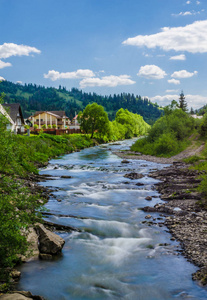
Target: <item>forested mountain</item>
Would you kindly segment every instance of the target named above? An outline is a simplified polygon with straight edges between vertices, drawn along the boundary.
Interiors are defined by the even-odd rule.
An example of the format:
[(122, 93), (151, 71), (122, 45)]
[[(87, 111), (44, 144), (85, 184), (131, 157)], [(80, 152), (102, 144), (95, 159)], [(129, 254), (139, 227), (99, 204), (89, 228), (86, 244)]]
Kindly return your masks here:
[(151, 102), (147, 99), (142, 98), (133, 94), (122, 93), (117, 95), (109, 96), (102, 96), (95, 93), (86, 93), (76, 88), (73, 88), (68, 92), (65, 87), (59, 86), (59, 89), (51, 87), (38, 86), (35, 84), (24, 84), (26, 85), (17, 84), (7, 81), (2, 81), (0, 84), (0, 94), (5, 92), (4, 102), (11, 103), (20, 103), (24, 113), (24, 117), (28, 117), (36, 111), (46, 110), (50, 110), (54, 111), (59, 110), (64, 110), (69, 118), (73, 118), (75, 114), (84, 109), (89, 104), (95, 102), (103, 106), (108, 114), (110, 120), (114, 119), (117, 111), (121, 108), (130, 110), (130, 112), (140, 114), (147, 123), (151, 124), (160, 117), (163, 111), (158, 105)]

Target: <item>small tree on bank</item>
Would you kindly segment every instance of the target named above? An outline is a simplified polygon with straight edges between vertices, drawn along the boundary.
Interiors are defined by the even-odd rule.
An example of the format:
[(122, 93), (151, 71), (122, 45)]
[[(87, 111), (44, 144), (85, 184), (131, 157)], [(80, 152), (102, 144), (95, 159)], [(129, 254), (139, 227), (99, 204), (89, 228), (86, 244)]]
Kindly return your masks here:
[(92, 103), (92, 104), (87, 105), (83, 112), (80, 112), (78, 116), (78, 120), (80, 124), (81, 129), (87, 133), (91, 133), (91, 138), (93, 138), (95, 130), (100, 138), (107, 134), (110, 130), (109, 125), (109, 121), (107, 113), (104, 110), (104, 108), (96, 103)]
[(182, 91), (179, 98), (179, 106), (177, 106), (185, 112), (187, 112), (188, 108), (187, 110), (187, 101), (186, 103), (184, 95), (183, 91)]

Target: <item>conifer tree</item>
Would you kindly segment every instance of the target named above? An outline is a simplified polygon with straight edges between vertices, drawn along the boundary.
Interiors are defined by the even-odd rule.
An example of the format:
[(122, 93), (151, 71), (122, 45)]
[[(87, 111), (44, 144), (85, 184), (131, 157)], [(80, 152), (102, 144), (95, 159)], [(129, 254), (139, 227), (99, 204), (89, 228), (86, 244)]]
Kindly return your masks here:
[(185, 100), (184, 94), (182, 90), (179, 98), (179, 106), (177, 107), (181, 108), (185, 113), (188, 109), (187, 108), (187, 102)]

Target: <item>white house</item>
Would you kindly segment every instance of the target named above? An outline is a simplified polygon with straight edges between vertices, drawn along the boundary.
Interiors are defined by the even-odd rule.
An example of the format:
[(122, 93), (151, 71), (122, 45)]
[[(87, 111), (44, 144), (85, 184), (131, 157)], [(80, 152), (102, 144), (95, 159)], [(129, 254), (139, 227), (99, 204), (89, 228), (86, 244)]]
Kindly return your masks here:
[(11, 103), (13, 104), (4, 104), (0, 107), (2, 107), (2, 111), (6, 112), (2, 114), (5, 116), (6, 116), (9, 122), (8, 126), (7, 124), (7, 129), (13, 131), (11, 132), (20, 133), (24, 133), (24, 125), (25, 125), (23, 116), (20, 104), (16, 103)]
[(8, 121), (7, 128), (9, 130), (14, 130), (14, 122), (9, 115), (2, 105), (0, 103), (0, 113), (6, 117)]

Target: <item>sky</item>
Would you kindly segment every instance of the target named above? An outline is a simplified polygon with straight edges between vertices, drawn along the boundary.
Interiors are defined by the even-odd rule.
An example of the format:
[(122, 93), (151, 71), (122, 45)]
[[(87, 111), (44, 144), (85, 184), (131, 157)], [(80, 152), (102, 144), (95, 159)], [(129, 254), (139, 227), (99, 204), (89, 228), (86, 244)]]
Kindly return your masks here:
[(207, 0), (83, 0), (0, 0), (0, 18), (1, 22), (0, 37), (0, 79), (10, 81), (21, 84), (30, 83), (52, 87), (64, 86), (69, 90), (74, 87), (89, 92), (105, 95), (125, 93), (131, 93), (146, 97), (162, 106), (168, 105), (171, 101), (179, 99), (179, 95), (183, 90), (189, 108), (198, 109), (207, 103)]

